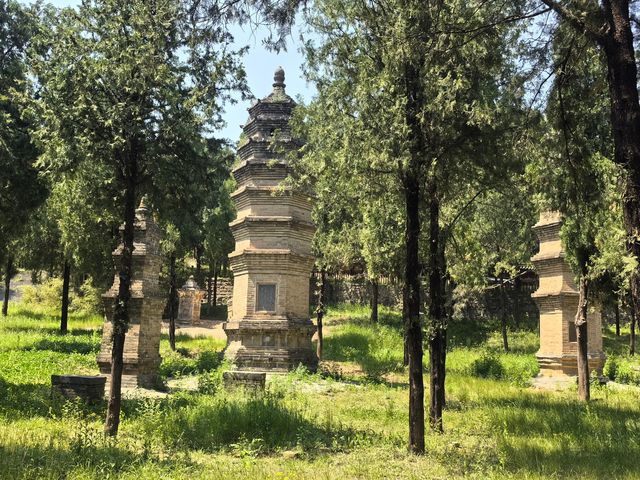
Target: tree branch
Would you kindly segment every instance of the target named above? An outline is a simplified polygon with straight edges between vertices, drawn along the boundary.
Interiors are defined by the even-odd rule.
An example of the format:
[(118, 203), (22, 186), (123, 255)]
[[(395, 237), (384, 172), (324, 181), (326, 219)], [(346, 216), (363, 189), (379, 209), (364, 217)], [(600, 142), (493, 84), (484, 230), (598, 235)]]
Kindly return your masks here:
[[(575, 11), (567, 7), (561, 3), (555, 0), (540, 0), (546, 5), (553, 10), (576, 29), (585, 34), (585, 35), (599, 44), (603, 44), (605, 40), (605, 36), (601, 29), (596, 29), (589, 25), (584, 19), (588, 16), (588, 12), (582, 10), (580, 11)], [(605, 26), (603, 23), (603, 30)]]

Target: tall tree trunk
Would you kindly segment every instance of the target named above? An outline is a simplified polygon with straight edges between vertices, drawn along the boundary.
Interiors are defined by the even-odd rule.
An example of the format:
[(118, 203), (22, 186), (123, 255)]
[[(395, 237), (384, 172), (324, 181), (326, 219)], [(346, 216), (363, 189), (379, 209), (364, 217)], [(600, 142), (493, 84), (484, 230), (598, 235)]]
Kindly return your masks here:
[(136, 188), (138, 172), (137, 157), (135, 152), (130, 152), (125, 168), (124, 219), (123, 244), (122, 254), (119, 269), (119, 287), (114, 308), (112, 357), (108, 406), (104, 429), (106, 434), (110, 436), (116, 436), (119, 428), (121, 405), (121, 395), (123, 364), (123, 356), (126, 332), (129, 325), (129, 304), (132, 273), (132, 264), (134, 244), (134, 233), (136, 213)]
[[(636, 327), (637, 319), (636, 312), (637, 312), (636, 308), (632, 306), (630, 314), (631, 314), (630, 323), (630, 329), (629, 352), (630, 355), (635, 355), (636, 347)], [(631, 303), (633, 304), (633, 300)]]
[(220, 267), (217, 261), (214, 266), (213, 290), (213, 306), (216, 306), (218, 298), (217, 294), (218, 280), (220, 268)]
[(176, 256), (175, 251), (172, 251), (170, 255), (169, 276), (169, 341), (170, 347), (172, 351), (176, 351), (176, 303), (177, 293), (176, 266)]
[(202, 255), (203, 249), (202, 245), (197, 245), (195, 249), (196, 270), (195, 274), (195, 278), (198, 285), (202, 285)]
[(631, 275), (630, 286), (633, 308), (637, 311), (634, 315), (637, 319), (640, 306), (640, 237), (637, 233), (640, 229), (640, 108), (637, 78), (637, 67), (634, 45), (634, 37), (629, 14), (629, 0), (608, 0), (601, 2), (600, 12), (606, 24), (599, 31), (589, 23), (584, 21), (586, 16), (580, 7), (567, 6), (567, 2), (562, 2), (555, 0), (541, 0), (548, 6), (552, 8), (580, 31), (584, 32), (603, 48), (606, 57), (610, 103), (610, 113), (614, 142), (614, 158), (616, 163), (625, 169), (626, 173), (625, 191), (623, 197), (623, 212), (628, 251), (638, 260), (638, 265)]
[(326, 271), (322, 268), (318, 285), (318, 296), (316, 312), (317, 318), (317, 333), (318, 337), (317, 348), (317, 356), (320, 361), (323, 355), (323, 318), (326, 310), (325, 303), (326, 277)]
[(8, 314), (8, 308), (10, 292), (10, 287), (11, 279), (13, 272), (13, 259), (11, 255), (9, 255), (5, 266), (4, 285), (4, 296), (2, 310), (2, 314), (5, 318)]
[(446, 321), (446, 293), (445, 289), (446, 267), (444, 255), (444, 246), (442, 240), (442, 234), (439, 222), (440, 204), (435, 180), (431, 179), (428, 186), (430, 231), (429, 239), (430, 243), (429, 250), (429, 293), (430, 299), (429, 306), (430, 328), (429, 342), (430, 360), (430, 401), (429, 418), (431, 428), (439, 432), (443, 432), (442, 412), (445, 405)]
[[(634, 39), (629, 16), (629, 0), (609, 0), (603, 3), (603, 9), (609, 30), (600, 40), (606, 56), (611, 110), (611, 121), (615, 146), (614, 156), (616, 163), (622, 166), (627, 172), (623, 204), (624, 221), (628, 240), (628, 249), (635, 257), (640, 262), (640, 239), (637, 233), (640, 229), (640, 109), (637, 78), (637, 66), (633, 39)], [(631, 275), (630, 283), (636, 319), (640, 306), (640, 263)]]
[(508, 338), (507, 331), (507, 314), (506, 301), (505, 280), (501, 277), (500, 293), (501, 311), (501, 330), (503, 343), (503, 347), (505, 352), (509, 352)]
[(405, 202), (405, 260), (403, 298), (403, 310), (405, 326), (405, 353), (408, 358), (409, 374), (409, 450), (414, 453), (421, 454), (425, 451), (424, 426), (424, 394), (422, 328), (420, 316), (420, 266), (419, 247), (420, 225), (420, 187), (421, 159), (424, 153), (422, 133), (418, 113), (422, 104), (419, 73), (415, 66), (408, 62), (405, 64), (404, 79), (407, 96), (405, 111), (405, 120), (409, 130), (410, 152), (409, 163), (403, 173), (403, 182)]
[(615, 310), (615, 320), (616, 336), (620, 337), (620, 316), (619, 303), (619, 299), (616, 295)]
[(206, 285), (207, 295), (206, 293), (207, 304), (212, 307), (212, 299), (213, 277), (213, 266), (210, 260), (207, 274)]
[(65, 258), (63, 270), (63, 278), (62, 301), (61, 311), (60, 332), (65, 335), (68, 331), (68, 320), (69, 300), (70, 278), (70, 265), (69, 261)]
[(580, 278), (579, 287), (579, 296), (578, 309), (575, 318), (575, 323), (577, 343), (578, 390), (579, 399), (587, 402), (590, 398), (590, 390), (588, 356), (588, 326), (587, 322), (588, 300), (588, 290), (589, 284), (586, 275), (586, 269), (583, 265)]
[(371, 309), (370, 320), (373, 324), (378, 322), (378, 306), (379, 288), (379, 284), (376, 278), (370, 281), (371, 285), (371, 300), (370, 305)]

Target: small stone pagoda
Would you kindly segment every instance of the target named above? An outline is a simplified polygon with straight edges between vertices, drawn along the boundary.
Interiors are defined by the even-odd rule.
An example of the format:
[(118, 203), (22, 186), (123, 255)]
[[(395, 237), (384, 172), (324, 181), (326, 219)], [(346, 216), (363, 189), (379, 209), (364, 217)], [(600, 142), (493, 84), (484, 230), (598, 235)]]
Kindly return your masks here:
[[(130, 325), (125, 337), (124, 354), (124, 364), (122, 382), (122, 387), (138, 387), (151, 388), (157, 384), (157, 371), (161, 361), (159, 349), (162, 321), (162, 313), (165, 301), (159, 286), (159, 277), (162, 261), (160, 253), (160, 244), (161, 232), (158, 226), (153, 220), (143, 201), (136, 211), (132, 273), (131, 296), (128, 304), (129, 308)], [(108, 381), (111, 369), (112, 333), (112, 321), (119, 285), (118, 271), (122, 254), (122, 244), (113, 253), (116, 272), (113, 285), (103, 296), (106, 316), (100, 350), (97, 359), (101, 374), (106, 374)]]
[(205, 291), (199, 287), (195, 280), (193, 275), (191, 275), (183, 286), (178, 291), (179, 300), (178, 315), (177, 319), (179, 322), (194, 325), (200, 323), (200, 317), (202, 301), (205, 295)]
[[(579, 294), (574, 281), (574, 274), (565, 259), (565, 252), (560, 237), (560, 231), (563, 221), (560, 212), (542, 212), (537, 224), (533, 227), (540, 243), (540, 251), (531, 259), (539, 276), (539, 288), (532, 295), (538, 306), (540, 313), (540, 348), (536, 355), (540, 366), (540, 374), (544, 376), (563, 375), (577, 375), (577, 345), (575, 321), (578, 305)], [(590, 307), (587, 319), (589, 368), (601, 373), (605, 357), (602, 348), (601, 317), (598, 308)]]
[(272, 93), (249, 108), (249, 119), (243, 127), (243, 136), (238, 149), (239, 162), (233, 172), (238, 187), (232, 195), (237, 209), (237, 218), (230, 224), (235, 240), (235, 249), (229, 256), (234, 278), (232, 305), (228, 321), (223, 325), (228, 339), (225, 356), (238, 370), (275, 372), (292, 370), (301, 364), (314, 371), (317, 365), (317, 359), (311, 340), (316, 329), (309, 317), (309, 280), (314, 261), (311, 248), (314, 226), (311, 219), (312, 204), (310, 196), (281, 184), (289, 172), (286, 154), (301, 147), (291, 136), (289, 121), (295, 102), (285, 92), (284, 71), (279, 67), (275, 73)]

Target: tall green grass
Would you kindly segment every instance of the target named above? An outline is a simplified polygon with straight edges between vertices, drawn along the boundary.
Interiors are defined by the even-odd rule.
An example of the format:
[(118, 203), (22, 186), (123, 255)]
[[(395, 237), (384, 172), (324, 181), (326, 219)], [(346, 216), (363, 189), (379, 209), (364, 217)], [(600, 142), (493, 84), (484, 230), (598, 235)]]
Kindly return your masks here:
[[(0, 322), (0, 355), (10, 355), (0, 366), (0, 478), (14, 479), (250, 479), (446, 478), (451, 479), (563, 479), (638, 478), (640, 451), (640, 407), (637, 390), (620, 391), (594, 386), (591, 404), (578, 403), (575, 392), (543, 393), (524, 387), (515, 371), (533, 375), (535, 333), (511, 333), (513, 353), (502, 354), (499, 334), (483, 330), (467, 344), (461, 335), (452, 339), (448, 356), (447, 407), (444, 413), (445, 434), (426, 433), (426, 456), (417, 457), (407, 453), (408, 394), (402, 363), (402, 329), (397, 312), (388, 312), (377, 326), (370, 326), (366, 309), (350, 311), (346, 308), (328, 313), (326, 351), (338, 367), (359, 366), (364, 372), (342, 381), (300, 371), (269, 379), (267, 391), (261, 394), (223, 389), (215, 353), (222, 343), (208, 338), (178, 338), (180, 362), (188, 362), (186, 370), (171, 367), (166, 375), (184, 375), (209, 370), (200, 392), (178, 392), (159, 399), (125, 399), (120, 434), (115, 441), (101, 434), (105, 404), (87, 406), (77, 402), (63, 402), (49, 395), (48, 374), (53, 369), (94, 368), (101, 319), (71, 318), (72, 335), (67, 338), (56, 335), (57, 317), (13, 311), (8, 319)], [(162, 354), (169, 357), (167, 343), (163, 337)], [(48, 365), (55, 357), (63, 364)], [(396, 381), (386, 380), (389, 371)], [(19, 343), (13, 336), (23, 335)]]

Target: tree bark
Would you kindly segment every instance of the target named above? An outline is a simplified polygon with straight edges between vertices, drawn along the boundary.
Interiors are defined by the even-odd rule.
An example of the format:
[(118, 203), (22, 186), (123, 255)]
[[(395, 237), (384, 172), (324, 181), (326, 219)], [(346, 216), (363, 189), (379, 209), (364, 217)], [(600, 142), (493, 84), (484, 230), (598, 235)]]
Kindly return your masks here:
[(378, 281), (374, 279), (370, 280), (371, 286), (371, 291), (372, 291), (370, 304), (371, 308), (370, 321), (373, 323), (378, 323), (378, 308), (379, 286)]
[(620, 319), (619, 300), (617, 296), (616, 295), (615, 310), (615, 320), (616, 336), (620, 337)]
[(11, 255), (9, 255), (5, 266), (4, 285), (4, 296), (2, 310), (2, 316), (6, 317), (8, 314), (8, 308), (10, 292), (10, 287), (11, 279), (13, 272), (13, 259)]
[(640, 108), (637, 78), (637, 67), (634, 45), (634, 37), (630, 19), (630, 0), (607, 0), (600, 2), (600, 7), (592, 12), (588, 12), (579, 7), (573, 7), (557, 0), (541, 0), (548, 6), (552, 8), (578, 31), (584, 33), (603, 49), (606, 58), (610, 105), (610, 114), (614, 143), (614, 161), (626, 171), (625, 191), (623, 197), (623, 209), (624, 223), (627, 236), (627, 249), (639, 262), (630, 279), (630, 288), (633, 307), (635, 311), (634, 318), (638, 316), (637, 308), (640, 308), (640, 219)]
[[(592, 24), (584, 23), (588, 15), (578, 7), (568, 7), (566, 3), (555, 0), (541, 0), (548, 6), (552, 8), (578, 30), (594, 40), (604, 51), (607, 64), (607, 72), (610, 102), (610, 114), (614, 143), (614, 161), (626, 171), (625, 191), (623, 197), (623, 209), (624, 223), (627, 236), (627, 249), (638, 261), (638, 265), (631, 275), (630, 288), (636, 319), (640, 305), (640, 229), (640, 108), (637, 78), (637, 66), (634, 45), (634, 37), (629, 14), (629, 0), (608, 0), (601, 2), (601, 6)], [(600, 30), (593, 26), (599, 23), (603, 24)]]
[(195, 249), (196, 270), (195, 274), (195, 278), (198, 285), (202, 285), (202, 255), (203, 249), (202, 245), (197, 245)]
[[(613, 130), (616, 163), (626, 168), (627, 172), (625, 191), (623, 198), (623, 210), (629, 251), (640, 261), (640, 240), (637, 235), (640, 228), (640, 109), (637, 82), (637, 67), (633, 42), (633, 35), (629, 19), (629, 1), (612, 0), (603, 4), (609, 7), (604, 10), (610, 30), (603, 43), (607, 61), (608, 78), (611, 101), (611, 119)], [(631, 292), (636, 310), (640, 305), (640, 266), (638, 266), (630, 276)]]
[(323, 318), (326, 310), (325, 303), (326, 277), (326, 271), (322, 268), (319, 282), (318, 283), (318, 296), (316, 312), (317, 318), (317, 333), (318, 337), (317, 348), (317, 356), (320, 361), (323, 355)]
[(588, 360), (588, 331), (587, 322), (588, 300), (588, 291), (589, 285), (585, 269), (583, 266), (579, 284), (579, 296), (578, 309), (575, 318), (575, 324), (577, 343), (578, 390), (579, 399), (587, 402), (590, 398), (590, 380)]
[(213, 290), (213, 306), (217, 306), (217, 288), (219, 272), (220, 269), (218, 263), (216, 262), (214, 266)]
[(636, 322), (637, 324), (636, 307), (631, 307), (630, 330), (629, 353), (631, 356), (635, 355), (636, 347)]
[(61, 311), (60, 332), (65, 335), (68, 331), (68, 320), (69, 300), (70, 278), (70, 265), (69, 261), (65, 258), (63, 269), (63, 281), (62, 300)]
[(172, 351), (176, 351), (176, 303), (177, 291), (176, 268), (175, 270), (176, 262), (176, 256), (175, 251), (172, 251), (170, 255), (169, 276), (169, 343)]
[(213, 306), (212, 299), (213, 278), (213, 274), (214, 266), (212, 261), (210, 261), (207, 276), (207, 303), (209, 306)]
[(500, 295), (501, 303), (501, 329), (503, 344), (503, 348), (505, 352), (509, 352), (507, 325), (506, 297), (505, 284), (504, 277), (503, 279), (501, 275)]
[(445, 405), (446, 321), (446, 293), (445, 289), (446, 267), (444, 253), (444, 245), (441, 238), (442, 234), (439, 222), (440, 206), (436, 183), (432, 178), (428, 187), (429, 203), (430, 234), (429, 239), (430, 243), (429, 250), (429, 294), (430, 300), (429, 304), (430, 330), (429, 341), (430, 363), (430, 400), (429, 419), (431, 428), (439, 432), (443, 431), (442, 413)]
[(115, 301), (113, 321), (113, 334), (112, 357), (108, 406), (104, 430), (106, 435), (116, 436), (119, 428), (121, 405), (121, 393), (125, 337), (129, 324), (129, 304), (132, 273), (132, 264), (134, 244), (134, 233), (136, 213), (136, 189), (138, 168), (137, 157), (134, 152), (129, 152), (129, 157), (125, 163), (124, 224), (122, 254), (119, 269), (119, 285), (118, 294)]
[(420, 266), (419, 247), (420, 225), (420, 160), (423, 154), (422, 134), (418, 114), (421, 105), (419, 71), (408, 61), (405, 65), (404, 78), (407, 96), (407, 103), (405, 109), (405, 120), (409, 130), (410, 152), (409, 163), (403, 173), (403, 180), (405, 207), (405, 260), (403, 298), (403, 310), (405, 326), (405, 353), (408, 358), (409, 374), (409, 451), (418, 454), (423, 454), (425, 449), (424, 430), (424, 394), (422, 328), (420, 316)]

